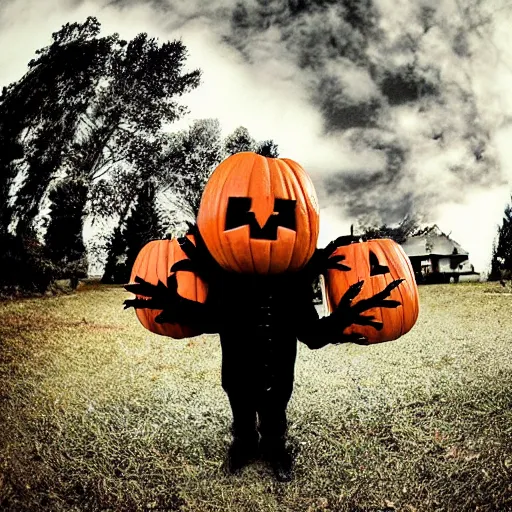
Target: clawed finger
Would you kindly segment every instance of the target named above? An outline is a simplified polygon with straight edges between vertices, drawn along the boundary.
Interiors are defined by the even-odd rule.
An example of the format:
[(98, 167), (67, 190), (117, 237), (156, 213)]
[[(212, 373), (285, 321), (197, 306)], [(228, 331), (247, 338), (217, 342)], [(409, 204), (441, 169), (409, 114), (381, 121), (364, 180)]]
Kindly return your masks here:
[(350, 286), (343, 296), (339, 302), (338, 308), (349, 307), (353, 299), (360, 293), (365, 281), (362, 280)]
[(384, 308), (395, 308), (401, 305), (401, 303), (400, 301), (392, 300), (384, 300), (379, 303), (379, 307)]
[(335, 269), (343, 271), (350, 271), (351, 267), (348, 266), (341, 263), (339, 263), (347, 258), (343, 255), (336, 255), (338, 256), (333, 256), (328, 259), (327, 262), (327, 268), (330, 269)]
[(382, 291), (374, 295), (371, 299), (381, 300), (384, 299), (390, 295), (391, 291), (400, 285), (406, 279), (397, 279), (392, 282), (385, 287)]
[(329, 269), (334, 269), (342, 271), (350, 271), (351, 269), (351, 267), (349, 267), (346, 265), (340, 263), (334, 262), (328, 262), (327, 267)]
[(405, 279), (397, 279), (389, 284), (382, 291), (377, 293), (370, 298), (361, 300), (353, 306), (356, 312), (360, 313), (369, 309), (376, 307), (397, 307), (400, 303), (396, 304), (392, 304), (398, 301), (385, 301), (384, 299), (390, 295), (391, 291), (400, 285)]
[(388, 295), (393, 289), (397, 287), (404, 281), (405, 281), (405, 278), (401, 278), (401, 279), (394, 280), (393, 282), (388, 285), (384, 290), (388, 292)]
[(367, 345), (369, 344), (368, 340), (365, 336), (355, 333), (353, 333), (345, 336), (348, 338), (346, 341), (357, 344), (362, 345)]
[(353, 293), (355, 297), (361, 290), (364, 284), (364, 280), (362, 280), (350, 286), (346, 294)]
[(175, 273), (167, 277), (167, 287), (170, 293), (177, 293), (178, 286), (176, 273)]
[(373, 316), (358, 316), (354, 321), (353, 323), (358, 325), (369, 326), (370, 326), (374, 328), (379, 331), (383, 329), (383, 323), (379, 321), (374, 321), (375, 317)]
[(135, 294), (144, 296), (151, 297), (155, 294), (155, 291), (159, 291), (160, 287), (166, 287), (159, 281), (156, 286), (146, 281), (138, 276), (135, 276), (135, 283), (131, 283), (124, 286), (125, 290)]
[(173, 264), (170, 270), (171, 272), (184, 271), (188, 271), (192, 272), (196, 271), (196, 265), (191, 260), (187, 259), (183, 259)]
[(189, 259), (193, 260), (197, 253), (197, 249), (195, 245), (186, 237), (181, 237), (177, 239), (177, 240), (180, 247), (187, 256)]
[(346, 256), (344, 255), (333, 255), (335, 256), (331, 256), (328, 261), (333, 262), (337, 262), (342, 261), (346, 259)]

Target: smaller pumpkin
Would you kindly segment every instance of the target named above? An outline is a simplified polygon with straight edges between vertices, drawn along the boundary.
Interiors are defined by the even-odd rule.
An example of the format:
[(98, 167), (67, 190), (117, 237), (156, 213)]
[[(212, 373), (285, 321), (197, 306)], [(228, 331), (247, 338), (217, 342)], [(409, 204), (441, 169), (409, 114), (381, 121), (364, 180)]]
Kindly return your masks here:
[(419, 311), (418, 291), (410, 261), (400, 245), (389, 239), (377, 239), (364, 242), (358, 242), (336, 248), (331, 257), (343, 256), (343, 265), (349, 268), (345, 270), (332, 269), (327, 272), (326, 287), (327, 306), (331, 313), (350, 286), (360, 281), (364, 281), (361, 291), (352, 302), (353, 306), (363, 299), (368, 299), (385, 289), (387, 285), (398, 279), (405, 279), (402, 283), (391, 291), (389, 299), (399, 301), (401, 305), (395, 308), (372, 308), (364, 312), (364, 316), (374, 316), (376, 321), (382, 323), (382, 329), (378, 330), (374, 327), (352, 324), (343, 331), (344, 334), (356, 334), (364, 336), (370, 344), (394, 340), (406, 333), (413, 327), (417, 319)]
[[(154, 286), (167, 283), (168, 277), (176, 274), (177, 292), (183, 298), (202, 303), (206, 301), (208, 289), (206, 283), (193, 272), (187, 270), (169, 271), (176, 262), (189, 259), (176, 239), (170, 240), (154, 240), (145, 245), (139, 253), (134, 263), (129, 283), (136, 283), (136, 276)], [(187, 338), (203, 333), (191, 326), (174, 323), (158, 323), (155, 319), (163, 310), (147, 308), (135, 308), (136, 314), (143, 327), (154, 333), (178, 339)], [(196, 239), (191, 235), (186, 236), (194, 244)], [(137, 294), (137, 298), (143, 300), (148, 298)]]

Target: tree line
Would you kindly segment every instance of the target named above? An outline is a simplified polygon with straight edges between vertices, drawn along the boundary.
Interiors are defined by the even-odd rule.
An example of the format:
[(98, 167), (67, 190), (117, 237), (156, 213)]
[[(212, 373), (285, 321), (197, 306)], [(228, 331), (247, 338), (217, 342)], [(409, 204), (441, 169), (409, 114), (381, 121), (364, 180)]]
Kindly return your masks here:
[(100, 22), (91, 16), (84, 23), (68, 23), (52, 36), (52, 43), (36, 52), (36, 57), (28, 63), (28, 72), (19, 80), (3, 88), (0, 99), (0, 244), (3, 250), (1, 255), (0, 286), (3, 291), (45, 292), (55, 279), (70, 279), (75, 283), (87, 274), (88, 262), (83, 236), (84, 218), (109, 219), (117, 224), (106, 244), (108, 255), (104, 277), (105, 282), (127, 282), (135, 255), (148, 240), (170, 235), (186, 220), (193, 221), (198, 208), (202, 189), (214, 167), (229, 154), (251, 150), (270, 156), (279, 156), (274, 140), (256, 142), (245, 127), (239, 127), (223, 141), (219, 121), (212, 119), (198, 119), (186, 130), (172, 132), (172, 123), (180, 119), (188, 110), (179, 98), (200, 85), (201, 70), (185, 71), (187, 50), (181, 41), (160, 42), (144, 33), (127, 42), (116, 34), (100, 37)]

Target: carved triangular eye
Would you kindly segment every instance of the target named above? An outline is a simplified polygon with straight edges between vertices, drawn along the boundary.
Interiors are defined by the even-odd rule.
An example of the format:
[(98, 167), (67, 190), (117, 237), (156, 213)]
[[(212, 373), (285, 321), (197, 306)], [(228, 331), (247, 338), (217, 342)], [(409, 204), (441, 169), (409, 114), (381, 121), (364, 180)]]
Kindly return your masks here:
[(377, 257), (373, 251), (370, 251), (369, 255), (370, 269), (370, 276), (380, 275), (385, 274), (390, 272), (389, 267), (384, 265), (380, 265), (380, 264)]

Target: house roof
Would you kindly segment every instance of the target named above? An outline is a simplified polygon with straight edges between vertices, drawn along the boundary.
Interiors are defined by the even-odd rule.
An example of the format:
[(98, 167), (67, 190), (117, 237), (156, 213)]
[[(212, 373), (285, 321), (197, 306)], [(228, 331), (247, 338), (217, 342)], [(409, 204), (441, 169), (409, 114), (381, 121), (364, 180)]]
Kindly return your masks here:
[(435, 255), (441, 256), (464, 255), (470, 254), (447, 235), (441, 232), (437, 226), (433, 227), (437, 229), (432, 229), (420, 235), (410, 237), (401, 245), (408, 257), (426, 256)]

